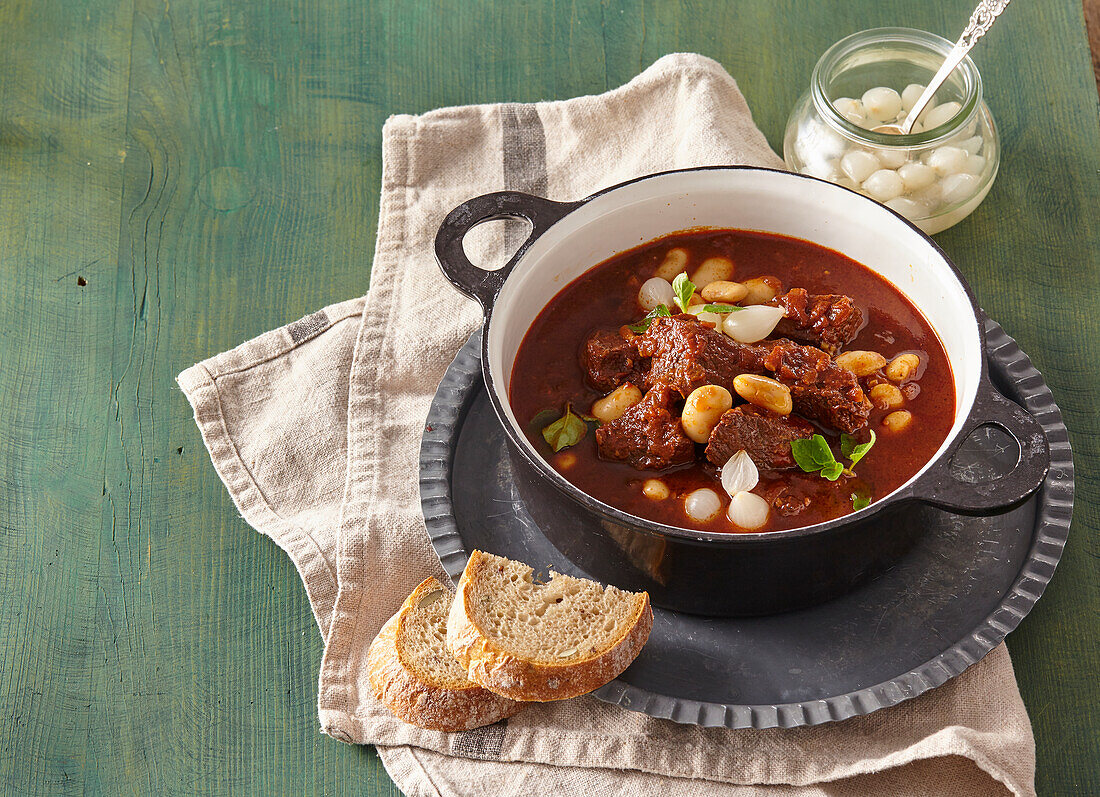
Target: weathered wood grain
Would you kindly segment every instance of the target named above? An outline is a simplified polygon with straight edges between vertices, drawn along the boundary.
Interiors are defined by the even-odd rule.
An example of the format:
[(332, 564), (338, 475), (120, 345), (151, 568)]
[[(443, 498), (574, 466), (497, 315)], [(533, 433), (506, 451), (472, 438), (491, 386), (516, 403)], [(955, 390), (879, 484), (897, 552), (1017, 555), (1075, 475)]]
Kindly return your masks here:
[[(173, 376), (187, 365), (327, 304), (365, 291), (376, 223), (381, 124), (389, 114), (471, 102), (559, 98), (614, 88), (666, 52), (692, 49), (719, 59), (739, 81), (760, 126), (778, 150), (787, 115), (820, 52), (842, 35), (876, 25), (905, 24), (953, 36), (969, 15), (970, 0), (941, 3), (806, 3), (790, 0), (703, 4), (684, 0), (577, 2), (231, 2), (208, 0), (64, 3), (54, 0), (0, 6), (0, 309), (0, 793), (396, 794), (373, 751), (338, 743), (317, 733), (315, 702), (321, 643), (294, 568), (279, 550), (241, 521), (212, 469)], [(968, 275), (980, 300), (1037, 361), (1067, 415), (1078, 465), (1078, 502), (1070, 547), (1049, 592), (1009, 643), (1036, 731), (1040, 794), (1100, 793), (1098, 515), (1100, 323), (1094, 311), (1100, 274), (1100, 146), (1088, 49), (1079, 0), (1013, 4), (976, 54), (1004, 143), (1002, 172), (988, 199), (972, 218), (937, 238)]]

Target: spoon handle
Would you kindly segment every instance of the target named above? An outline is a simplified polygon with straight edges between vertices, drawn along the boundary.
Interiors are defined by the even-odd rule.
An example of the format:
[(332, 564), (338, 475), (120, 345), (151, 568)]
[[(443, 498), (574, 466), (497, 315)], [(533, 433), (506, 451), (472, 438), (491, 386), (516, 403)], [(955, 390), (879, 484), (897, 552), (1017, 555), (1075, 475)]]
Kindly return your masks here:
[(967, 26), (941, 66), (915, 104), (900, 127), (903, 134), (909, 134), (920, 115), (931, 101), (936, 92), (977, 42), (992, 26), (997, 16), (1001, 15), (1011, 0), (981, 0), (974, 10)]
[(1001, 14), (1009, 4), (1010, 0), (981, 0), (975, 9), (966, 28), (961, 35), (956, 46), (964, 45), (967, 51), (991, 28), (997, 16)]

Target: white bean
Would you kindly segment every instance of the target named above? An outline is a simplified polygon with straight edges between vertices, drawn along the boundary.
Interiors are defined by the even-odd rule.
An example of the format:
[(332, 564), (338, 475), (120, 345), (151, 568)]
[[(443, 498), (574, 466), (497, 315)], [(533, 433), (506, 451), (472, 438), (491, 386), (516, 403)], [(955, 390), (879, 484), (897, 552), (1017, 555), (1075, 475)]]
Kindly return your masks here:
[(902, 101), (898, 92), (891, 88), (880, 86), (868, 90), (863, 95), (861, 100), (866, 116), (870, 119), (880, 122), (890, 121), (895, 119), (902, 108)]
[(767, 501), (754, 493), (742, 491), (732, 497), (727, 515), (730, 521), (742, 529), (751, 530), (760, 528), (767, 523), (770, 507)]
[(959, 174), (951, 174), (944, 178), (941, 184), (943, 193), (943, 202), (950, 204), (966, 200), (975, 193), (980, 181), (975, 175), (964, 173)]
[(921, 119), (926, 129), (932, 129), (948, 122), (955, 117), (961, 108), (961, 104), (954, 101), (949, 101), (929, 110), (922, 114)]
[(926, 157), (926, 164), (935, 170), (938, 175), (942, 177), (951, 174), (962, 172), (968, 156), (964, 149), (948, 145), (932, 150)]
[(923, 92), (926, 86), (919, 84), (908, 84), (901, 93), (902, 107), (907, 114), (912, 109)]
[(718, 281), (710, 284), (699, 293), (705, 302), (736, 304), (749, 294), (746, 286), (740, 283), (728, 281)]
[(785, 315), (783, 309), (764, 305), (752, 305), (730, 313), (726, 316), (722, 324), (722, 331), (731, 338), (743, 343), (754, 343), (766, 338)]
[(720, 281), (729, 281), (733, 274), (734, 264), (730, 259), (725, 257), (710, 257), (703, 261), (691, 277), (691, 281), (695, 284), (697, 291), (713, 282)]
[(609, 422), (617, 419), (623, 415), (628, 409), (641, 401), (643, 396), (641, 391), (629, 382), (620, 386), (606, 396), (595, 401), (591, 408), (591, 414), (602, 422)]
[(902, 179), (906, 191), (911, 192), (925, 188), (934, 182), (936, 177), (935, 170), (929, 166), (919, 163), (908, 163), (898, 168), (898, 174)]
[(740, 302), (744, 306), (763, 304), (774, 299), (782, 288), (781, 282), (775, 276), (765, 276), (748, 279), (742, 283), (746, 289), (746, 294)]
[(894, 171), (886, 169), (879, 169), (872, 174), (862, 183), (862, 189), (872, 197), (879, 201), (884, 202), (899, 196), (904, 192), (904, 185), (900, 176)]
[(837, 365), (853, 373), (858, 377), (865, 377), (884, 367), (887, 363), (886, 358), (878, 352), (863, 350), (849, 350), (836, 356), (835, 361)]
[(684, 504), (686, 513), (690, 519), (703, 522), (711, 520), (718, 515), (722, 508), (721, 500), (716, 492), (708, 488), (700, 488), (687, 495)]
[(882, 423), (890, 432), (899, 433), (905, 431), (912, 425), (913, 419), (912, 413), (907, 410), (898, 410), (888, 414), (883, 418)]
[(642, 308), (648, 311), (652, 311), (658, 306), (662, 304), (671, 308), (674, 302), (675, 295), (671, 285), (668, 281), (659, 277), (653, 277), (642, 284), (638, 296), (638, 301)]
[(704, 385), (691, 392), (685, 401), (681, 419), (681, 424), (686, 435), (696, 443), (706, 443), (722, 415), (732, 407), (732, 395), (726, 388), (716, 385)]
[(843, 172), (857, 183), (862, 183), (875, 171), (879, 168), (879, 162), (873, 155), (862, 150), (851, 150), (841, 158), (840, 165)]
[(735, 391), (747, 401), (770, 412), (780, 415), (789, 415), (793, 409), (792, 395), (789, 387), (772, 378), (754, 374), (739, 374), (733, 381)]
[(670, 282), (680, 273), (684, 272), (688, 263), (689, 255), (685, 249), (677, 247), (667, 251), (664, 261), (658, 267), (655, 272), (655, 276)]

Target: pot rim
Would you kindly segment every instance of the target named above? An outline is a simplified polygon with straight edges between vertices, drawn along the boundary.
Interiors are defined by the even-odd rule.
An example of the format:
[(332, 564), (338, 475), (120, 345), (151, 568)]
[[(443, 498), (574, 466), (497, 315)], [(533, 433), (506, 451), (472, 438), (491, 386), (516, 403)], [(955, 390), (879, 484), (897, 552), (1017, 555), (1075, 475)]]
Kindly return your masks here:
[[(920, 499), (915, 496), (914, 487), (933, 465), (954, 454), (957, 444), (972, 431), (965, 423), (958, 426), (941, 444), (940, 453), (896, 490), (865, 508), (824, 522), (790, 529), (759, 532), (718, 532), (688, 529), (661, 523), (631, 514), (595, 498), (571, 483), (537, 454), (521, 430), (514, 426), (501, 404), (496, 387), (497, 380), (490, 366), (489, 348), (490, 330), (500, 288), (510, 277), (514, 267), (520, 265), (530, 246), (548, 230), (568, 218), (572, 213), (599, 198), (636, 183), (675, 175), (709, 171), (737, 171), (772, 173), (788, 178), (810, 180), (836, 190), (850, 192), (880, 212), (891, 214), (902, 221), (930, 245), (955, 278), (970, 305), (979, 343), (979, 358), (970, 366), (978, 371), (978, 390), (972, 406), (956, 408), (955, 423), (970, 412), (977, 403), (983, 385), (988, 383), (986, 343), (983, 315), (969, 285), (956, 265), (940, 246), (910, 220), (870, 198), (850, 189), (815, 177), (773, 168), (743, 165), (720, 165), (668, 170), (643, 175), (602, 189), (580, 200), (563, 204), (564, 212), (550, 224), (532, 233), (505, 267), (509, 272), (496, 288), (493, 299), (485, 304), (482, 343), (482, 370), (490, 400), (510, 442), (534, 468), (560, 492), (597, 515), (650, 536), (674, 538), (682, 542), (704, 546), (774, 544), (828, 534), (856, 523), (862, 523), (899, 504)], [(928, 322), (939, 338), (941, 331)]]

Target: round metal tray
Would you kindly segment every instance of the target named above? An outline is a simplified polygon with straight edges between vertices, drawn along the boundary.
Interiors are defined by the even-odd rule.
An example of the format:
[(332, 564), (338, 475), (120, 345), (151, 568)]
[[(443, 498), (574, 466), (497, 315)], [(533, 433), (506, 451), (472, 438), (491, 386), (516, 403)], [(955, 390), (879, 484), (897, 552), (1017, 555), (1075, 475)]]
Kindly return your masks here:
[[(961, 673), (1001, 642), (1038, 600), (1056, 567), (1069, 531), (1073, 497), (1073, 467), (1067, 431), (1048, 387), (1028, 358), (997, 323), (985, 320), (992, 379), (1004, 394), (1026, 407), (1044, 425), (1052, 461), (1047, 479), (1034, 498), (1011, 512), (988, 518), (964, 517), (921, 506), (927, 531), (896, 566), (848, 595), (803, 611), (753, 618), (700, 617), (655, 608), (653, 631), (639, 658), (620, 677), (595, 692), (596, 697), (625, 708), (683, 723), (734, 728), (812, 725), (868, 713), (919, 695)], [(467, 562), (468, 551), (477, 548), (525, 562), (539, 570), (586, 576), (545, 538), (528, 514), (513, 482), (504, 434), (485, 393), (480, 370), (480, 331), (463, 346), (438, 387), (426, 424), (421, 451), (421, 499), (428, 534), (447, 572), (456, 582)], [(952, 463), (976, 481), (995, 475), (1005, 462), (1003, 440), (997, 429), (978, 429)]]

